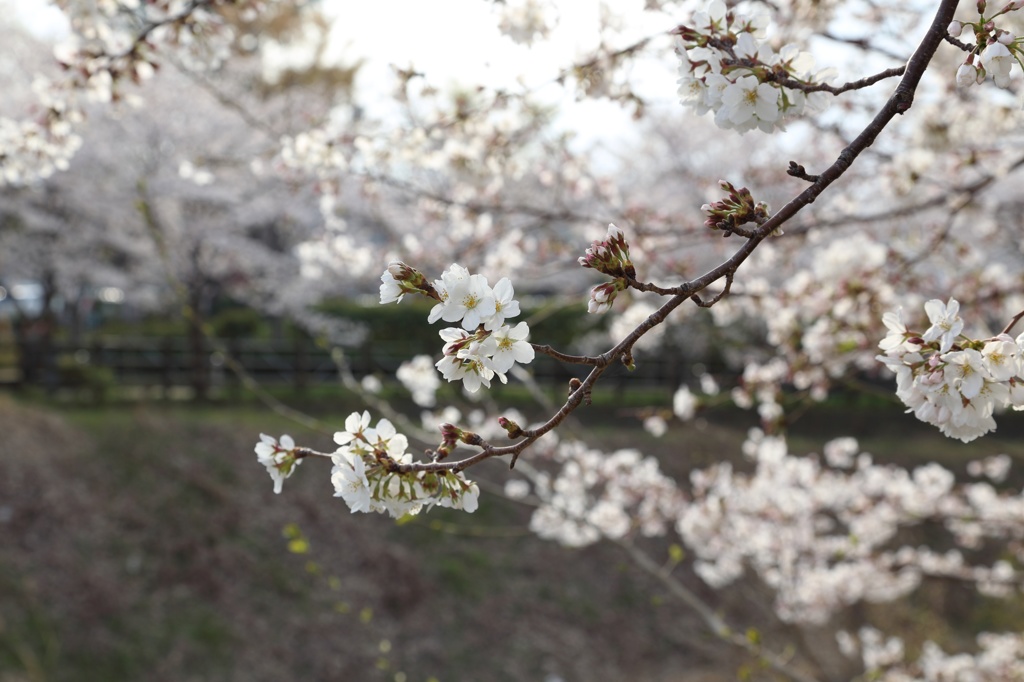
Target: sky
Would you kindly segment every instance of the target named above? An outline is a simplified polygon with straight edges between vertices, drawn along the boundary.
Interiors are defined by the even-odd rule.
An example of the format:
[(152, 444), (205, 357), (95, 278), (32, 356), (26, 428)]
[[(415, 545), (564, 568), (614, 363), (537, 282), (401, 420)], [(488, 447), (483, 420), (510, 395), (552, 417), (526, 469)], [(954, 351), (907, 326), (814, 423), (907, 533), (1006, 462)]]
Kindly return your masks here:
[(11, 0), (0, 0), (0, 7), (8, 16), (12, 16), (18, 21), (23, 24), (35, 35), (41, 38), (57, 40), (61, 39), (67, 35), (67, 23), (59, 9), (47, 2), (41, 2), (37, 0), (30, 2)]

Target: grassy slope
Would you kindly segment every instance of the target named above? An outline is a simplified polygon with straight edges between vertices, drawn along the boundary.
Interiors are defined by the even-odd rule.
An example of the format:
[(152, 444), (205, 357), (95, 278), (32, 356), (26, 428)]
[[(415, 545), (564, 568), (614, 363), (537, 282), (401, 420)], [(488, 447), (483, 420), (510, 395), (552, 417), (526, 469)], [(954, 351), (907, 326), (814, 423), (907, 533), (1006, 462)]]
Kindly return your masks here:
[[(660, 672), (703, 665), (716, 651), (693, 645), (696, 624), (671, 606), (651, 607), (656, 590), (622, 566), (623, 555), (608, 546), (570, 552), (532, 537), (525, 529), (528, 511), (490, 496), (473, 517), (436, 510), (420, 521), (400, 526), (383, 517), (351, 516), (340, 500), (332, 499), (325, 462), (306, 463), (278, 497), (251, 450), (258, 431), (288, 431), (305, 442), (329, 448), (329, 437), (304, 433), (263, 413), (127, 408), (54, 414), (0, 400), (0, 508), (0, 679), (69, 680), (392, 680), (402, 670), (408, 680), (537, 680), (552, 672), (571, 680), (665, 679)], [(307, 553), (291, 553), (281, 531), (294, 523), (310, 546)]]
[[(341, 501), (332, 499), (326, 462), (306, 463), (277, 497), (251, 450), (259, 432), (290, 432), (298, 441), (328, 449), (329, 435), (306, 433), (258, 410), (136, 407), (50, 412), (0, 399), (0, 680), (431, 680), (538, 680), (554, 673), (567, 680), (729, 679), (743, 662), (703, 636), (703, 628), (627, 565), (617, 549), (600, 546), (571, 552), (531, 537), (524, 529), (529, 511), (489, 495), (474, 516), (436, 511), (402, 527), (383, 517), (351, 516)], [(817, 450), (838, 425), (859, 436), (880, 459), (908, 461), (923, 454), (960, 468), (967, 457), (1006, 451), (1018, 458), (1024, 455), (1015, 423), (1006, 422), (1001, 440), (984, 440), (969, 451), (904, 418), (837, 410), (804, 421), (793, 438), (795, 451)], [(622, 414), (608, 407), (589, 434), (609, 448), (640, 444), (661, 451), (664, 469), (681, 481), (690, 468), (735, 456), (744, 429), (704, 422), (676, 428), (657, 443), (635, 430), (606, 426)], [(921, 601), (886, 612), (892, 622), (917, 621), (963, 594), (947, 590), (922, 592)], [(1022, 620), (1005, 608), (970, 602), (966, 608), (977, 625), (1006, 626), (985, 619)], [(754, 588), (741, 586), (716, 596), (716, 602), (735, 614)], [(290, 553), (283, 529), (297, 527), (309, 551)], [(494, 464), (480, 475), (503, 481), (503, 466)], [(740, 624), (758, 623), (764, 616), (746, 612)], [(723, 672), (724, 678), (697, 675), (711, 667)], [(927, 625), (933, 634), (945, 632), (942, 622)]]

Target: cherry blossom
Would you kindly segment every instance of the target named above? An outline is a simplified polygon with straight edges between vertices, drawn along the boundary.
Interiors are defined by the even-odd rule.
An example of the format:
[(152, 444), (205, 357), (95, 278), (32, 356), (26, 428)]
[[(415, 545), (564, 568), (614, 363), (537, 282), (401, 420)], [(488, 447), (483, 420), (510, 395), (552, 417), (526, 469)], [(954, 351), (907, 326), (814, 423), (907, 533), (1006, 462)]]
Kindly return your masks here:
[(291, 476), (295, 469), (302, 462), (294, 455), (295, 443), (289, 435), (283, 435), (279, 441), (265, 434), (260, 434), (260, 442), (256, 444), (255, 449), (260, 464), (265, 466), (274, 483), (274, 491), (276, 495), (281, 492), (284, 480)]

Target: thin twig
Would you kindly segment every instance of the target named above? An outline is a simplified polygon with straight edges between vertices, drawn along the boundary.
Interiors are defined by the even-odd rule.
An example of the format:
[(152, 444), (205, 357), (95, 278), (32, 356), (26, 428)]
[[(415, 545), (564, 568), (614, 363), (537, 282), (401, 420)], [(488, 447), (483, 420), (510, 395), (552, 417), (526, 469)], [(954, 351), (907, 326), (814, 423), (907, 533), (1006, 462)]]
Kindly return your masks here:
[(839, 95), (849, 91), (866, 88), (885, 79), (902, 76), (905, 72), (907, 66), (901, 66), (888, 69), (873, 75), (854, 81), (848, 82), (840, 86), (833, 86), (826, 83), (808, 84), (784, 75), (777, 75), (773, 73), (767, 75), (766, 80), (774, 82), (785, 87), (802, 91), (806, 93), (827, 92), (833, 95)]
[(551, 345), (531, 344), (535, 352), (543, 354), (569, 364), (597, 365), (599, 362), (596, 358), (588, 356), (578, 356), (566, 354), (556, 350)]
[(1013, 328), (1020, 320), (1024, 315), (1024, 310), (1020, 311), (1022, 312), (1018, 312), (1004, 328), (1001, 332), (1001, 334), (1009, 334)]

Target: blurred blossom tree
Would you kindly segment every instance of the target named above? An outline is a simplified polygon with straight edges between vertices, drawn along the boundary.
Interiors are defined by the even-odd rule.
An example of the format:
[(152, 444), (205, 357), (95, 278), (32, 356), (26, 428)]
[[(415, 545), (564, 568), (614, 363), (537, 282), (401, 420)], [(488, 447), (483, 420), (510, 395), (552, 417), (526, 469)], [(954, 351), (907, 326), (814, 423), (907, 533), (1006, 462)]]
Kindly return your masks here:
[[(534, 505), (531, 530), (569, 546), (614, 541), (703, 619), (720, 641), (789, 679), (962, 680), (1024, 677), (1024, 640), (1018, 631), (979, 632), (969, 646), (927, 629), (879, 621), (858, 604), (901, 600), (933, 581), (957, 581), (988, 597), (1020, 602), (1024, 497), (1005, 482), (1011, 461), (1003, 454), (949, 469), (930, 461), (911, 469), (879, 463), (840, 433), (818, 455), (791, 453), (784, 435), (791, 416), (862, 376), (897, 374), (897, 395), (918, 418), (963, 442), (994, 430), (998, 410), (1024, 408), (1024, 335), (1014, 335), (1024, 307), (1019, 199), (1014, 187), (1020, 167), (1020, 3), (750, 3), (647, 1), (642, 9), (610, 1), (584, 18), (570, 3), (512, 0), (490, 4), (492, 54), (528, 57), (562, 41), (576, 42), (572, 57), (538, 76), (453, 85), (414, 64), (393, 66), (386, 99), (358, 61), (332, 62), (330, 45), (345, 33), (346, 6), (293, 0), (56, 0), (72, 30), (53, 52), (61, 68), (47, 70), (36, 51), (23, 47), (30, 68), (50, 75), (27, 87), (22, 71), (4, 70), (14, 93), (0, 122), (0, 173), (11, 201), (0, 260), (35, 248), (50, 258), (109, 242), (134, 266), (119, 266), (123, 277), (152, 276), (154, 261), (182, 286), (195, 313), (209, 287), (230, 287), (253, 304), (315, 324), (307, 307), (326, 291), (364, 292), (378, 277), (381, 304), (424, 295), (434, 304), (425, 323), (444, 322), (441, 353), (412, 359), (397, 374), (421, 406), (435, 408), (439, 375), (475, 394), (508, 377), (530, 380), (524, 368), (540, 353), (589, 372), (570, 383), (568, 400), (535, 425), (511, 410), (487, 417), (446, 408), (424, 418), (441, 441), (418, 460), (391, 419), (353, 412), (328, 453), (263, 435), (255, 450), (277, 490), (306, 458), (331, 458), (331, 483), (353, 511), (416, 515), (436, 505), (472, 511), (485, 502), (466, 471), (487, 459), (504, 458), (515, 468), (505, 493)], [(704, 343), (743, 375), (727, 397), (761, 419), (743, 446), (744, 468), (722, 461), (675, 482), (638, 449), (607, 452), (555, 432), (572, 412), (588, 403), (610, 365), (643, 363), (642, 344), (704, 307), (718, 330)], [(586, 280), (592, 284), (588, 310), (617, 318), (601, 350), (573, 353), (532, 342), (516, 296), (527, 290), (581, 297)], [(728, 622), (714, 601), (744, 576), (757, 578), (769, 596), (774, 621)], [(656, 437), (721, 394), (715, 376), (678, 390), (671, 411), (651, 410), (643, 423)], [(102, 270), (54, 262), (32, 267), (80, 282)], [(436, 50), (441, 23), (421, 28)], [(437, 22), (459, 23), (440, 8)]]

